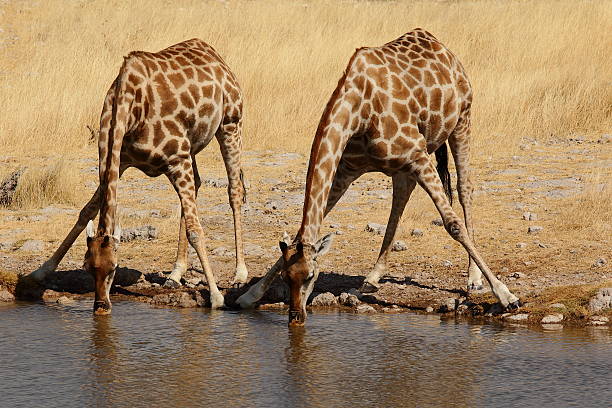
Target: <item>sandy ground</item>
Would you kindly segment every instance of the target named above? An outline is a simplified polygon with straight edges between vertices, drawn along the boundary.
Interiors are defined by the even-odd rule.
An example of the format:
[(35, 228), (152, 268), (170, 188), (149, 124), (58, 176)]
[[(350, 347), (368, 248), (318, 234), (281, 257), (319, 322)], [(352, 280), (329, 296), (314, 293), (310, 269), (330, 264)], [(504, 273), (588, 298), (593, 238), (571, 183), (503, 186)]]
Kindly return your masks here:
[[(550, 304), (562, 302), (567, 306), (566, 314), (578, 318), (589, 315), (585, 305), (598, 287), (612, 286), (611, 264), (612, 252), (608, 237), (561, 229), (564, 207), (585, 190), (585, 181), (589, 175), (599, 174), (602, 182), (609, 181), (612, 170), (612, 144), (588, 140), (564, 139), (545, 145), (527, 141), (516, 155), (499, 159), (479, 157), (474, 170), (476, 243), (492, 269), (526, 305), (522, 309), (539, 318), (550, 309)], [(388, 274), (382, 278), (380, 291), (361, 300), (381, 307), (395, 304), (408, 309), (443, 311), (450, 298), (463, 300), (467, 277), (467, 258), (462, 248), (448, 236), (443, 227), (431, 223), (439, 217), (424, 191), (413, 193), (396, 239), (406, 243), (407, 250), (390, 253)], [(244, 170), (249, 183), (248, 204), (243, 208), (247, 262), (250, 278), (260, 278), (279, 256), (278, 241), (284, 231), (295, 235), (300, 222), (307, 157), (294, 153), (267, 152), (244, 153)], [(321, 233), (336, 232), (333, 248), (320, 262), (321, 273), (314, 292), (331, 292), (336, 295), (358, 287), (376, 260), (383, 236), (365, 230), (368, 222), (386, 224), (391, 202), (391, 181), (383, 174), (368, 174), (354, 184), (325, 221)], [(126, 270), (140, 272), (154, 282), (172, 269), (178, 232), (178, 199), (165, 178), (149, 179), (136, 170), (128, 170), (120, 183), (119, 200), (122, 227), (126, 229), (146, 225), (153, 225), (158, 231), (157, 239), (126, 242), (120, 247), (120, 266)], [(31, 272), (51, 255), (75, 221), (80, 208), (50, 207), (34, 210), (0, 210), (0, 263), (6, 286), (15, 291), (10, 276)], [(204, 183), (198, 201), (202, 223), (207, 234), (210, 259), (220, 286), (227, 289), (233, 276), (233, 223), (227, 199), (225, 171), (214, 141), (197, 159)], [(96, 186), (97, 164), (93, 146), (89, 157), (73, 160), (83, 177), (83, 204), (89, 199)], [(84, 275), (79, 271), (85, 250), (83, 234), (58, 267), (59, 274)], [(147, 284), (117, 288), (118, 296), (144, 295), (146, 299), (169, 291)], [(487, 291), (469, 297), (472, 313), (483, 314), (495, 301)], [(27, 162), (27, 158), (4, 157), (0, 165), (12, 169)], [(199, 278), (200, 265), (192, 251), (190, 257), (192, 267), (186, 278)], [(280, 285), (266, 302), (283, 300)], [(529, 226), (542, 226), (543, 230), (535, 234), (528, 233)], [(536, 215), (536, 221), (523, 220), (525, 211)], [(192, 292), (206, 287), (196, 281)], [(421, 229), (422, 236), (413, 235), (413, 229)], [(229, 293), (227, 300), (235, 299), (235, 293)]]

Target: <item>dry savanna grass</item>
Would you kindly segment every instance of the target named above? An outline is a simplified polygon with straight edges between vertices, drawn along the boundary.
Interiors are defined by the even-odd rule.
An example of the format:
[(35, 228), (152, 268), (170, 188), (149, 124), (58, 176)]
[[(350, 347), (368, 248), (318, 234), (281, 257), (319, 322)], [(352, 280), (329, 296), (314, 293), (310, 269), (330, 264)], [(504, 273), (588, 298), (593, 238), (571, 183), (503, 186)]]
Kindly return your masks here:
[(585, 189), (581, 194), (564, 199), (560, 204), (561, 212), (560, 216), (556, 218), (556, 228), (561, 229), (569, 230), (575, 233), (580, 237), (584, 234), (603, 238), (612, 236), (612, 203), (610, 199), (612, 196), (612, 185), (606, 175), (599, 172), (588, 177), (585, 181)]
[(271, 149), (307, 152), (321, 112), (355, 47), (380, 45), (417, 26), (426, 27), (451, 48), (465, 65), (476, 91), (473, 126), (475, 158), (511, 154), (524, 137), (545, 139), (576, 134), (587, 136), (609, 130), (612, 105), (610, 22), (612, 18), (612, 1), (559, 0), (525, 1), (335, 1), (176, 1), (109, 1), (103, 2), (50, 0), (46, 2), (10, 1), (2, 3), (1, 26), (0, 95), (4, 105), (0, 125), (0, 150), (11, 154), (42, 155), (58, 152), (77, 155), (88, 144), (87, 124), (96, 127), (104, 95), (116, 75), (124, 54), (136, 49), (154, 51), (189, 38), (200, 37), (217, 48), (237, 75), (246, 94), (245, 147), (251, 150)]
[[(14, 209), (19, 209), (40, 208), (50, 204), (64, 204), (75, 205), (80, 202), (79, 186), (81, 183), (81, 178), (76, 169), (65, 160), (60, 159), (51, 162), (49, 165), (41, 167), (30, 167), (26, 169), (19, 178), (17, 187), (14, 193), (10, 207)], [(0, 177), (0, 184), (10, 173), (4, 177)]]

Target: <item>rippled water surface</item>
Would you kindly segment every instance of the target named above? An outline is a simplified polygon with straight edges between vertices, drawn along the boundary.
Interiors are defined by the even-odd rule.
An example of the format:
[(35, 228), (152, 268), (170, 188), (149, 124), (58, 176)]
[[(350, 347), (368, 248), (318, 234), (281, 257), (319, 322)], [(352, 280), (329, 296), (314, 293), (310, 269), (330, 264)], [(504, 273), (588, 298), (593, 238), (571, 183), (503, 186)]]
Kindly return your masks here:
[(82, 301), (71, 305), (15, 304), (0, 306), (0, 406), (5, 407), (107, 407), (179, 407), (202, 406), (229, 407), (378, 407), (445, 406), (520, 407), (612, 406), (612, 340), (608, 328), (569, 329), (542, 331), (521, 327), (503, 327), (442, 320), (438, 317), (409, 314), (389, 315), (311, 314), (304, 329), (288, 330), (285, 315), (272, 312), (212, 312), (195, 309), (184, 310), (155, 308), (141, 303), (115, 302), (112, 316), (92, 317), (91, 302)]

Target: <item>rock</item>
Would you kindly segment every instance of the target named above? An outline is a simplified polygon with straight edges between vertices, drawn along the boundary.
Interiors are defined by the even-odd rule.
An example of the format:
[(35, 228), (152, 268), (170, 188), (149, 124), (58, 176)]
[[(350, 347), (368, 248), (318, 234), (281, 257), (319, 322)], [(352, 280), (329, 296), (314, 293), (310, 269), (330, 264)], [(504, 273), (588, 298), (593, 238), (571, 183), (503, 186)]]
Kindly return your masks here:
[(62, 296), (64, 296), (60, 293), (50, 289), (46, 289), (41, 296), (42, 300), (47, 301), (51, 301), (56, 300)]
[(277, 302), (275, 303), (266, 303), (259, 305), (258, 309), (263, 310), (283, 310), (287, 308), (287, 305), (283, 302)]
[(431, 306), (429, 306), (424, 310), (428, 313), (432, 313), (434, 310), (435, 309)]
[(371, 306), (366, 304), (362, 304), (358, 306), (357, 305), (356, 312), (361, 314), (364, 313), (374, 313), (377, 311)]
[(589, 310), (592, 312), (598, 312), (612, 307), (612, 288), (601, 288), (593, 298), (589, 302)]
[(457, 304), (457, 299), (453, 298), (448, 298), (440, 305), (439, 310), (441, 312), (451, 312), (456, 310)]
[(7, 251), (12, 250), (16, 242), (16, 240), (12, 239), (10, 240), (8, 240), (0, 242), (0, 250)]
[(140, 227), (124, 229), (121, 234), (121, 242), (128, 242), (134, 240), (149, 240), (156, 239), (158, 235), (157, 229), (153, 226), (150, 225), (140, 226)]
[(536, 213), (528, 212), (524, 212), (522, 216), (523, 220), (532, 221), (537, 221), (538, 218)]
[(346, 306), (350, 307), (354, 307), (360, 304), (360, 302), (357, 296), (349, 294), (349, 293), (344, 292), (339, 295), (338, 300), (340, 304)]
[(246, 244), (244, 248), (244, 254), (247, 256), (261, 256), (265, 254), (264, 250), (261, 246), (253, 244)]
[(510, 277), (517, 279), (523, 278), (524, 276), (524, 274), (520, 272), (515, 272), (511, 274)]
[(228, 181), (225, 179), (220, 178), (218, 179), (208, 178), (203, 181), (203, 185), (218, 188), (228, 187)]
[(541, 226), (529, 226), (527, 232), (530, 234), (535, 234), (541, 232), (544, 228)]
[(392, 251), (397, 252), (404, 251), (408, 249), (406, 243), (403, 241), (399, 240), (394, 242), (391, 248)]
[(562, 309), (566, 309), (566, 306), (564, 304), (560, 303), (555, 303), (550, 305), (551, 308)]
[(548, 248), (548, 245), (545, 244), (541, 242), (537, 242), (538, 247), (541, 248)]
[(610, 143), (612, 140), (612, 135), (610, 134), (603, 134), (600, 139), (597, 140), (597, 143), (604, 144), (606, 143)]
[(159, 305), (164, 305), (185, 308), (190, 308), (198, 306), (196, 300), (192, 297), (190, 293), (184, 292), (175, 292), (171, 293), (161, 294), (155, 296), (151, 299), (151, 303)]
[(522, 242), (520, 242), (516, 244), (517, 249), (518, 248), (522, 248), (520, 249), (527, 247), (527, 244)]
[(14, 295), (5, 288), (1, 287), (0, 288), (0, 302), (13, 302), (15, 299)]
[(363, 295), (357, 288), (350, 288), (347, 293), (351, 295), (352, 295), (356, 296), (360, 301)]
[(24, 172), (23, 168), (13, 172), (0, 183), (0, 206), (9, 206), (12, 202), (14, 194), (17, 188), (19, 179)]
[(386, 230), (386, 225), (376, 224), (378, 223), (369, 222), (366, 226), (365, 230), (369, 232), (373, 232), (377, 234), (378, 235), (384, 235), (384, 234)]
[(43, 251), (44, 247), (44, 243), (42, 241), (38, 240), (28, 240), (23, 243), (23, 245), (18, 249), (21, 250), (33, 252), (39, 252)]
[(516, 314), (504, 315), (504, 320), (515, 322), (524, 321), (528, 319), (529, 315), (525, 313), (518, 313), (520, 314)]
[(453, 265), (453, 263), (449, 260), (444, 260), (442, 264), (444, 265), (442, 266), (448, 267), (452, 267)]
[(419, 237), (423, 236), (424, 233), (423, 232), (421, 229), (416, 229), (416, 228), (411, 231), (411, 236)]
[(441, 218), (437, 218), (437, 219), (432, 220), (431, 224), (437, 226), (443, 226), (444, 224), (442, 219)]
[(122, 267), (116, 269), (115, 277), (114, 278), (113, 285), (118, 286), (128, 286), (138, 283), (136, 282), (144, 281), (144, 275), (140, 271), (128, 268)]
[(595, 315), (597, 316), (591, 316), (589, 320), (588, 324), (593, 325), (604, 325), (608, 323), (609, 322), (609, 318), (605, 316), (599, 316)]
[(594, 267), (602, 267), (606, 265), (607, 261), (604, 257), (597, 259), (593, 264)]
[(313, 298), (311, 305), (314, 306), (323, 306), (325, 307), (334, 306), (338, 304), (336, 297), (331, 293), (330, 292), (326, 292), (318, 295)]
[(276, 210), (284, 208), (284, 205), (277, 203), (279, 202), (273, 201), (269, 201), (265, 204), (264, 208), (272, 210)]
[(66, 296), (60, 296), (56, 301), (56, 303), (65, 305), (74, 303), (75, 301), (75, 300)]
[(487, 316), (491, 316), (498, 315), (504, 312), (504, 309), (502, 305), (498, 302), (499, 303), (492, 304), (487, 310), (485, 315)]
[(185, 279), (186, 283), (189, 284), (194, 285), (194, 287), (200, 283), (202, 279), (199, 277), (192, 277), (194, 278)]
[(563, 314), (557, 313), (556, 314), (552, 314), (544, 316), (541, 321), (542, 324), (554, 324), (559, 323), (564, 320), (562, 319), (564, 318)]
[(233, 255), (233, 253), (225, 247), (221, 246), (216, 248), (211, 251), (212, 255), (217, 256), (221, 256), (228, 257)]

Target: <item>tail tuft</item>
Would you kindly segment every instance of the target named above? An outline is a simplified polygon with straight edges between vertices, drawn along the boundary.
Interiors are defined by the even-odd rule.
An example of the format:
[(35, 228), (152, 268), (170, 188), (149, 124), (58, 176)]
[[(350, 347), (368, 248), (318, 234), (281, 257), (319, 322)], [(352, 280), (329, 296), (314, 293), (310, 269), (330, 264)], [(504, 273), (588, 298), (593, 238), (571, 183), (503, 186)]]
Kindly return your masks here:
[(435, 151), (435, 155), (437, 162), (436, 168), (444, 188), (444, 190), (448, 198), (452, 207), (453, 198), (451, 182), (451, 177), (450, 173), (448, 169), (448, 153), (447, 144), (445, 143)]

